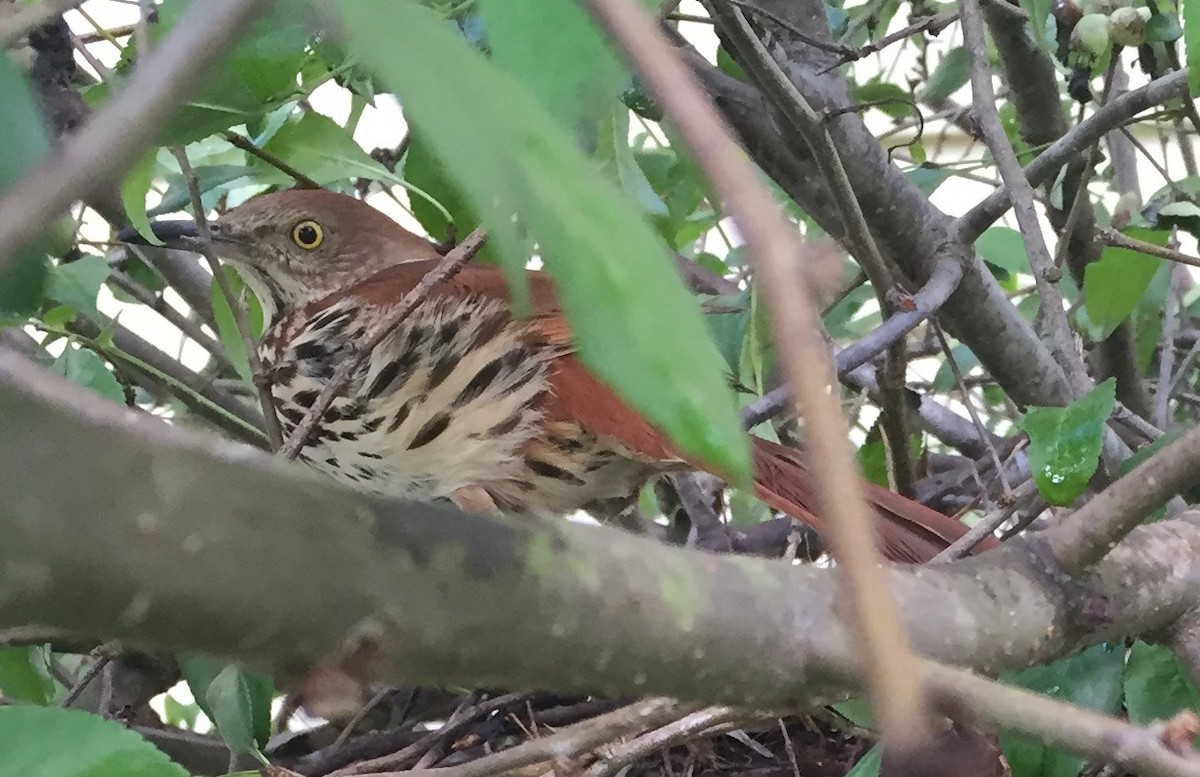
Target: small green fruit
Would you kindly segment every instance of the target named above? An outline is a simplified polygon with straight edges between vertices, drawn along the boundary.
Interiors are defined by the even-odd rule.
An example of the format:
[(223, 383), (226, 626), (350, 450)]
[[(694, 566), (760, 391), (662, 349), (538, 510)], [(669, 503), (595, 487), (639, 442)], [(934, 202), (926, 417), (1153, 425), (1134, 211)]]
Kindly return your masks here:
[[(1108, 16), (1108, 33), (1113, 43), (1121, 46), (1136, 47), (1142, 45), (1145, 41), (1149, 9), (1137, 9), (1128, 7), (1118, 9)], [(1142, 11), (1147, 13), (1143, 16)]]
[(1084, 15), (1076, 25), (1072, 33), (1070, 47), (1072, 52), (1077, 55), (1081, 65), (1090, 66), (1108, 50), (1110, 44), (1109, 21), (1107, 16), (1099, 13), (1090, 13)]

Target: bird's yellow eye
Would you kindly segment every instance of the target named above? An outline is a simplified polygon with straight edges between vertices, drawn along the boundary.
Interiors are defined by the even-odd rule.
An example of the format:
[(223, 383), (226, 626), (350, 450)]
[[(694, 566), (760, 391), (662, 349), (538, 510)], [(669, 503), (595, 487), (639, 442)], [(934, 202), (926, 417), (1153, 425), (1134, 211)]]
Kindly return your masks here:
[(319, 223), (311, 219), (307, 219), (297, 223), (292, 229), (291, 236), (296, 245), (309, 251), (317, 248), (323, 243), (323, 230)]

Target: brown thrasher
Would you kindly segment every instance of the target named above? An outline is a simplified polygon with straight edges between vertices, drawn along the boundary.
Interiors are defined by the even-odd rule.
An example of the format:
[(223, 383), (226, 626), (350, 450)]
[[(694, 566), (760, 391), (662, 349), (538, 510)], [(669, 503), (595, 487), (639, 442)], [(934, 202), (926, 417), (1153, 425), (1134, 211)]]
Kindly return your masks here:
[[(365, 360), (298, 456), (304, 462), (354, 487), (396, 497), (428, 499), (481, 490), (504, 511), (565, 514), (601, 499), (629, 496), (651, 476), (694, 466), (666, 437), (589, 372), (573, 354), (571, 335), (548, 276), (529, 271), (533, 315), (515, 320), (510, 313), (505, 280), (496, 268), (471, 264), (437, 287)], [(284, 432), (293, 431), (354, 344), (369, 338), (380, 318), (442, 260), (433, 246), (358, 199), (318, 190), (294, 190), (260, 196), (226, 214), (209, 228), (217, 253), (235, 264), (264, 307), (269, 327), (259, 348)], [(876, 514), (881, 550), (892, 560), (924, 562), (966, 531), (961, 523), (883, 488), (864, 484)], [(769, 505), (820, 530), (823, 522), (812, 510), (814, 491), (798, 451), (754, 437), (755, 493)]]

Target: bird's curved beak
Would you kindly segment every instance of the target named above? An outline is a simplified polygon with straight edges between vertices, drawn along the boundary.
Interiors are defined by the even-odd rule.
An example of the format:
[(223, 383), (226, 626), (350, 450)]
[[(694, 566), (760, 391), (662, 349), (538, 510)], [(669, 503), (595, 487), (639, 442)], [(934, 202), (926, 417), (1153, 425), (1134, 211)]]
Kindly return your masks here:
[[(185, 250), (197, 250), (200, 244), (200, 235), (196, 222), (189, 220), (163, 220), (150, 222), (150, 227), (155, 237), (161, 242), (164, 247)], [(130, 225), (118, 231), (116, 237), (118, 241), (134, 245), (147, 246), (154, 245), (135, 228)]]

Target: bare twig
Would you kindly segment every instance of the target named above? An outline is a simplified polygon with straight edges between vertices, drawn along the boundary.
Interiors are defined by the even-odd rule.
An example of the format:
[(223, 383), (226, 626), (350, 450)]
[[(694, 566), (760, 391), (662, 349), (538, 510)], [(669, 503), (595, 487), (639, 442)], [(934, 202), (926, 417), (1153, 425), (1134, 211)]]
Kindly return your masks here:
[(1200, 258), (1192, 256), (1171, 248), (1157, 245), (1141, 240), (1127, 236), (1117, 230), (1108, 227), (1097, 230), (1096, 239), (1110, 246), (1129, 249), (1148, 255), (1185, 265), (1196, 267), (1200, 267)]
[(1194, 753), (1180, 754), (1166, 746), (1155, 728), (1138, 726), (1043, 696), (988, 680), (963, 670), (922, 661), (923, 680), (936, 704), (948, 714), (989, 722), (1008, 731), (1030, 737), (1057, 748), (1104, 763), (1113, 763), (1144, 777), (1200, 777), (1200, 759)]
[(950, 367), (963, 404), (978, 433), (980, 440), (986, 448), (995, 468), (1005, 495), (1011, 498), (1011, 489), (1004, 471), (1004, 466), (999, 453), (992, 443), (990, 434), (984, 425), (972, 400), (959, 365), (940, 326), (935, 320), (932, 324), (932, 329), (946, 359), (946, 364)]
[(432, 770), (371, 773), (363, 777), (490, 777), (494, 775), (510, 773), (522, 767), (544, 762), (565, 763), (603, 744), (623, 736), (635, 735), (649, 728), (664, 725), (697, 707), (664, 697), (644, 700), (569, 727), (551, 736), (529, 740), (522, 744), (459, 766)]
[(804, 278), (793, 270), (795, 261), (806, 252), (795, 231), (782, 216), (777, 205), (692, 74), (643, 9), (631, 0), (588, 0), (593, 15), (625, 54), (674, 122), (708, 180), (721, 195), (744, 236), (771, 311), (776, 340), (789, 381), (797, 392), (817, 455), (812, 460), (830, 524), (828, 535), (853, 604), (853, 626), (861, 638), (869, 688), (875, 701), (884, 741), (900, 753), (921, 747), (932, 731), (916, 676), (914, 661), (885, 585), (869, 513), (863, 499), (840, 410), (827, 382), (832, 374)]
[(586, 772), (591, 777), (612, 777), (628, 765), (650, 753), (666, 748), (699, 735), (706, 731), (739, 718), (747, 718), (747, 713), (728, 706), (715, 706), (693, 712), (634, 739), (610, 745), (599, 750), (599, 760)]
[(352, 375), (382, 341), (425, 300), (431, 290), (454, 275), (482, 249), (487, 236), (483, 228), (476, 228), (410, 291), (391, 309), (372, 335), (357, 352), (345, 359), (281, 448), (278, 453), (285, 458), (294, 458), (307, 443), (319, 424), (321, 418), (332, 403), (348, 385)]
[(1065, 308), (1061, 289), (1058, 282), (1063, 274), (1055, 265), (1044, 238), (1034, 205), (1036, 197), (1033, 187), (1022, 169), (998, 115), (996, 97), (992, 83), (993, 74), (988, 63), (984, 24), (978, 0), (962, 0), (959, 6), (965, 45), (971, 58), (970, 79), (972, 85), (974, 112), (980, 124), (984, 138), (1003, 181), (1012, 193), (1013, 207), (1030, 262), (1040, 301), (1040, 315), (1045, 321), (1048, 343), (1067, 377), (1073, 393), (1078, 396), (1090, 389), (1091, 381), (1075, 342)]
[(233, 370), (234, 366), (227, 355), (223, 346), (203, 329), (202, 325), (179, 312), (165, 299), (151, 291), (129, 275), (117, 269), (111, 269), (108, 282), (157, 313), (165, 320), (212, 355), (223, 368)]
[[(942, 258), (937, 263), (927, 283), (909, 298), (904, 310), (893, 315), (865, 336), (838, 352), (835, 357), (835, 368), (840, 379), (877, 356), (937, 311), (953, 292), (964, 274), (961, 263)], [(743, 425), (750, 428), (778, 414), (790, 403), (790, 388), (784, 385), (768, 393), (742, 410)]]
[(304, 187), (316, 189), (322, 188), (320, 184), (283, 160), (254, 144), (249, 138), (232, 131), (222, 132), (222, 138), (235, 147), (258, 158), (289, 176)]
[(896, 287), (892, 271), (880, 253), (841, 161), (840, 151), (834, 143), (821, 118), (783, 72), (749, 25), (739, 8), (735, 7), (719, 15), (727, 21), (728, 32), (750, 66), (746, 69), (755, 76), (766, 95), (813, 150), (813, 155), (839, 205), (845, 224), (846, 242), (862, 268), (870, 279), (886, 316), (895, 307), (887, 295)]
[(101, 185), (123, 174), (139, 159), (167, 119), (191, 93), (212, 64), (248, 29), (250, 23), (266, 4), (266, 0), (215, 0), (188, 8), (171, 33), (137, 68), (124, 87), (69, 140), (54, 157), (39, 164), (9, 189), (0, 202), (0, 269), (14, 260), (18, 251), (37, 235), (49, 220)]
[[(92, 651), (95, 658), (85, 671), (76, 681), (62, 701), (61, 706), (65, 708), (71, 706), (95, 679), (109, 664), (113, 658), (114, 648), (110, 645), (101, 645)], [(102, 714), (104, 710), (102, 706), (101, 710)]]
[(245, 351), (263, 415), (267, 437), (272, 449), (278, 450), (283, 445), (283, 438), (270, 387), (258, 350), (255, 334), (251, 331), (247, 313), (241, 299), (234, 293), (213, 249), (198, 182), (185, 151), (181, 146), (170, 149), (180, 165), (181, 173), (188, 185), (201, 253), (209, 264), (215, 280), (233, 315), (236, 327)]
[(1036, 484), (1030, 479), (1019, 485), (1010, 493), (1011, 504), (996, 510), (984, 516), (960, 538), (936, 555), (929, 563), (938, 563), (965, 558), (980, 542), (994, 534), (996, 530), (1008, 520), (1024, 501), (1038, 495)]

